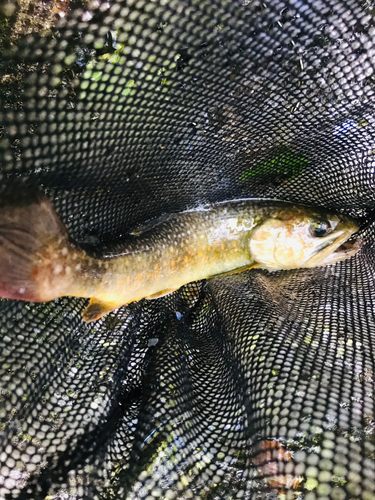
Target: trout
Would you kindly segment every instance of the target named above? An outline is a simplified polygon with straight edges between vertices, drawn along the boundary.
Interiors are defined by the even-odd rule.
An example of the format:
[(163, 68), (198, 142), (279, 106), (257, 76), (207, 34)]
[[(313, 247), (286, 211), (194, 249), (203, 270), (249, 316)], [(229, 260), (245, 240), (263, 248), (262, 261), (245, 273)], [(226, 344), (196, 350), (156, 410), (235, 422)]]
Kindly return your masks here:
[(89, 252), (69, 238), (66, 227), (57, 214), (46, 195), (34, 188), (9, 189), (0, 199), (0, 297), (35, 302), (46, 302), (64, 296), (89, 298), (90, 302), (82, 314), (84, 321), (88, 322), (97, 320), (106, 314), (126, 304), (146, 298), (151, 299), (170, 293), (188, 283), (217, 275), (234, 273), (257, 267), (271, 271), (308, 268), (333, 264), (355, 255), (360, 247), (359, 239), (347, 241), (359, 229), (355, 221), (344, 215), (288, 202), (252, 199), (219, 203), (203, 209), (172, 214), (151, 221), (113, 246)]

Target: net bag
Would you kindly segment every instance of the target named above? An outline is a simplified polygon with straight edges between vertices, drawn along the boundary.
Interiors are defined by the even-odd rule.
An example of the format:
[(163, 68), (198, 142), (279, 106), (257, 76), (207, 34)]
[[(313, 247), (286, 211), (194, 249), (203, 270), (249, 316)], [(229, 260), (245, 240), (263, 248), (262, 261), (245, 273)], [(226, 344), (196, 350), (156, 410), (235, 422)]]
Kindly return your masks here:
[(189, 284), (167, 297), (127, 305), (94, 323), (84, 324), (80, 316), (88, 301), (68, 297), (41, 304), (0, 300), (0, 498), (25, 500), (122, 499), (344, 499), (375, 499), (374, 377), (375, 321), (374, 282), (375, 131), (374, 126), (374, 5), (368, 0), (301, 0), (281, 1), (235, 0), (19, 1), (0, 4), (0, 106), (1, 190), (14, 181), (42, 187), (67, 225), (70, 236), (83, 246), (109, 246), (146, 221), (156, 217), (217, 202), (250, 197), (289, 200), (337, 210), (360, 220), (364, 246), (354, 258), (328, 267), (271, 273), (259, 270)]

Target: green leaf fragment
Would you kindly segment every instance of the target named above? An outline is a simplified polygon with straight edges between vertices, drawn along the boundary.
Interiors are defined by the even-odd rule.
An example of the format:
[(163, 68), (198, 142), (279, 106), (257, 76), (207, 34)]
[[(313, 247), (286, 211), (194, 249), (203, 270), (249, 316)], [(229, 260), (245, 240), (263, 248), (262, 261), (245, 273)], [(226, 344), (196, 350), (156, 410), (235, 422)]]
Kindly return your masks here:
[(314, 478), (308, 478), (305, 483), (304, 488), (310, 491), (311, 491), (317, 487), (318, 485), (318, 481)]
[(96, 71), (98, 72), (93, 72), (91, 78), (91, 80), (96, 81), (100, 81), (101, 77), (102, 79), (103, 72), (101, 71)]
[(279, 148), (274, 156), (266, 159), (259, 163), (254, 165), (240, 176), (240, 180), (248, 178), (271, 176), (278, 178), (281, 180), (292, 180), (303, 173), (308, 160), (302, 156), (283, 146), (284, 147)]
[(130, 80), (126, 83), (125, 88), (122, 92), (122, 95), (130, 95), (130, 92), (131, 94), (133, 88), (136, 86), (136, 82), (134, 80)]

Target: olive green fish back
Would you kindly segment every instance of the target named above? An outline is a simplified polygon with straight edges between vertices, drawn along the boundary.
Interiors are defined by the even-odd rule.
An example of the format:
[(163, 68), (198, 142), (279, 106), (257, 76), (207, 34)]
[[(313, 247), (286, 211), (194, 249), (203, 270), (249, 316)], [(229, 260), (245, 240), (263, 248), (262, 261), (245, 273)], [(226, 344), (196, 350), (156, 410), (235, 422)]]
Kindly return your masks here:
[(116, 0), (7, 1), (0, 4), (0, 192), (14, 181), (42, 187), (67, 225), (69, 235), (87, 249), (108, 248), (154, 218), (232, 199), (266, 198), (305, 203), (340, 211), (359, 220), (365, 245), (357, 257), (330, 267), (269, 274), (258, 270), (187, 285), (172, 295), (124, 307), (93, 324), (84, 324), (80, 316), (88, 301), (67, 297), (43, 304), (0, 300), (0, 498), (29, 500), (76, 499), (277, 499), (374, 499), (375, 493), (374, 355), (375, 351), (374, 247), (375, 169), (374, 90), (374, 5), (370, 0)]

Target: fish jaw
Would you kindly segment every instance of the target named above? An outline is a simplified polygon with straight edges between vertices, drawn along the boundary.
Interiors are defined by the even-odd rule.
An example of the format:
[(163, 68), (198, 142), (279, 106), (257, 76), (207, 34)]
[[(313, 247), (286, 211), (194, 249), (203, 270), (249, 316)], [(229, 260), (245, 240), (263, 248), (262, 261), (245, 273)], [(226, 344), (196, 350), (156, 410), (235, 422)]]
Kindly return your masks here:
[[(353, 222), (349, 227), (344, 229), (338, 233), (334, 241), (325, 248), (308, 259), (306, 263), (302, 266), (305, 268), (310, 268), (329, 265), (345, 260), (357, 254), (362, 246), (362, 241), (358, 239), (352, 242), (347, 242), (350, 237), (360, 228)], [(330, 236), (325, 237), (329, 240)]]

